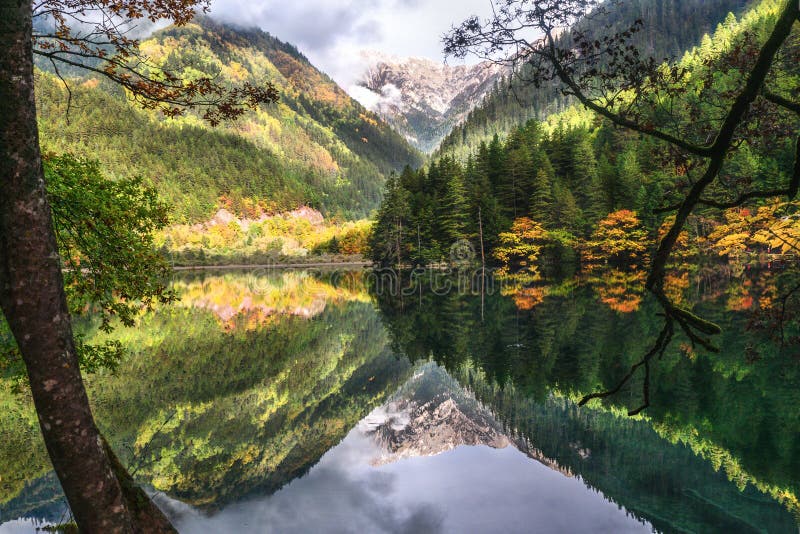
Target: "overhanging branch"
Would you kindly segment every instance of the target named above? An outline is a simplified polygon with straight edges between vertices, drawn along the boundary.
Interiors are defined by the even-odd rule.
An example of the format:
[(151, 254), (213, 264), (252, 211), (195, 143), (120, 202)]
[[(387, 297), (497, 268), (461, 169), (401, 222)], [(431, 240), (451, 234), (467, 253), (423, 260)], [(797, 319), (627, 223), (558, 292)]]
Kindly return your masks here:
[(800, 103), (794, 102), (779, 95), (770, 91), (764, 90), (761, 95), (767, 100), (777, 105), (793, 112), (800, 115)]

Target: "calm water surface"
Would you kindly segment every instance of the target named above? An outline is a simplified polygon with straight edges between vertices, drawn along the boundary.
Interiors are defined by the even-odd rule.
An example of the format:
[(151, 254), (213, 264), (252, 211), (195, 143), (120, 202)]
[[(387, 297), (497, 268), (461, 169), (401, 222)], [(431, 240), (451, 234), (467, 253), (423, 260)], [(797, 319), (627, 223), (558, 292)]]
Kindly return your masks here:
[[(181, 276), (174, 284), (182, 297), (180, 304), (144, 314), (137, 327), (112, 333), (132, 351), (116, 373), (103, 372), (88, 379), (97, 421), (136, 478), (149, 489), (182, 533), (243, 532), (798, 532), (800, 463), (800, 381), (796, 359), (747, 331), (747, 284), (736, 283), (711, 291), (685, 290), (699, 312), (723, 325), (722, 353), (708, 357), (678, 343), (653, 367), (651, 405), (644, 417), (628, 418), (626, 411), (642, 402), (640, 379), (604, 403), (578, 409), (575, 403), (583, 394), (612, 386), (646, 351), (661, 326), (654, 306), (635, 291), (636, 281), (618, 273), (594, 279), (503, 290), (484, 296), (432, 291), (424, 284), (400, 298), (378, 293), (360, 273), (269, 272)], [(11, 379), (0, 386), (0, 533), (30, 532), (69, 517), (42, 444), (28, 397), (12, 392)], [(90, 319), (79, 326), (94, 342), (107, 339)]]

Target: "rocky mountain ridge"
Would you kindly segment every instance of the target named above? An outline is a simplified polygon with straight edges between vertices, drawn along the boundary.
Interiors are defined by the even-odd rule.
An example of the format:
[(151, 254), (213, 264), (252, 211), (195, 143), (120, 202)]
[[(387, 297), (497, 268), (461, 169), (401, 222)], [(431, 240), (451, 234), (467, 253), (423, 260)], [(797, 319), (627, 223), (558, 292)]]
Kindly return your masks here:
[[(568, 477), (575, 476), (573, 472), (547, 456), (533, 443), (503, 426), (491, 411), (461, 386), (444, 370), (434, 364), (427, 364), (389, 400), (359, 423), (359, 430), (376, 442), (381, 453), (370, 461), (374, 465), (384, 465), (408, 458), (434, 456), (462, 446), (485, 446), (496, 449), (515, 448), (532, 459)], [(578, 443), (570, 444), (584, 460), (591, 457), (592, 451)]]
[(471, 65), (450, 65), (419, 57), (399, 58), (371, 52), (363, 52), (363, 56), (367, 67), (356, 84), (364, 90), (359, 95), (362, 102), (388, 122), (414, 146), (424, 152), (429, 153), (436, 149), (443, 138), (472, 111), (495, 86), (507, 72), (506, 68), (487, 62)]

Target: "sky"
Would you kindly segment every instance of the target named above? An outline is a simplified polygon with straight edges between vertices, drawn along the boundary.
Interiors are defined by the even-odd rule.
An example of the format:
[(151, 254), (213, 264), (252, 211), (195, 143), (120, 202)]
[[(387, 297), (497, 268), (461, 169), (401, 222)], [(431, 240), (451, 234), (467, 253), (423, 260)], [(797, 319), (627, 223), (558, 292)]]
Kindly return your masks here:
[(451, 27), (472, 15), (487, 16), (491, 11), (491, 0), (236, 0), (212, 0), (211, 15), (226, 21), (246, 26), (257, 26), (282, 40), (294, 44), (319, 68), (334, 78), (341, 86), (348, 88), (363, 71), (365, 61), (360, 52), (366, 50), (402, 57), (413, 56), (424, 57), (443, 62), (441, 38)]

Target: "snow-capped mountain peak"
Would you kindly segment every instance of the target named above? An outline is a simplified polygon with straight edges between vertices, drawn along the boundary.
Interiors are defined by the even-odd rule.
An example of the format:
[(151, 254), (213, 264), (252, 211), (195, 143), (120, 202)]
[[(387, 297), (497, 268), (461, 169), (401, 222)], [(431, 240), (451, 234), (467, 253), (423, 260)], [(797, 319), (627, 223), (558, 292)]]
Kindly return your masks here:
[(425, 152), (432, 152), (455, 125), (464, 120), (470, 111), (475, 108), (506, 72), (505, 68), (486, 62), (475, 65), (451, 65), (419, 57), (399, 58), (375, 52), (363, 52), (362, 56), (367, 66), (351, 93), (365, 105), (382, 116), (418, 148)]

